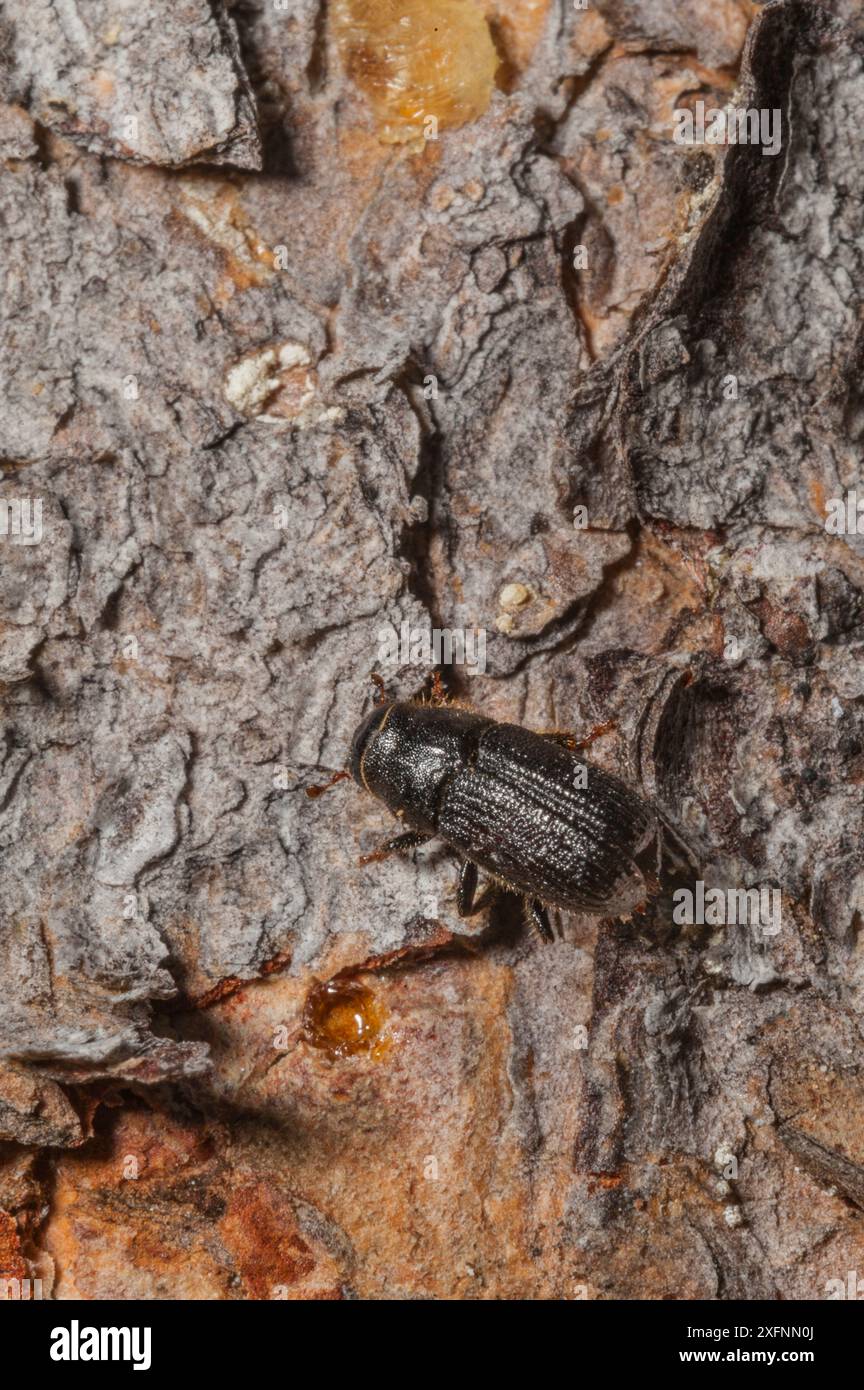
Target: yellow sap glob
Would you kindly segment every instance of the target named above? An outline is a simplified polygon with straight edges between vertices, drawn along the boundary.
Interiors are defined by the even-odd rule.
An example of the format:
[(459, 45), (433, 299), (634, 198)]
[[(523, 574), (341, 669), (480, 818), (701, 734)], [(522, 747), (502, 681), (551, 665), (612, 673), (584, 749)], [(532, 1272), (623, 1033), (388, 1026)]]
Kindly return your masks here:
[(336, 0), (333, 9), (334, 36), (347, 74), (368, 99), (376, 115), (382, 141), (420, 144), (437, 135), (438, 128), (456, 127), (477, 119), (488, 107), (499, 61), (487, 23), (475, 0)]
[(388, 1040), (383, 1036), (386, 1020), (386, 1011), (369, 988), (358, 981), (349, 980), (333, 981), (323, 983), (317, 981), (310, 991), (304, 1008), (303, 1033), (306, 1042), (324, 1051), (333, 1059), (367, 1053), (375, 1060), (380, 1060), (387, 1050)]

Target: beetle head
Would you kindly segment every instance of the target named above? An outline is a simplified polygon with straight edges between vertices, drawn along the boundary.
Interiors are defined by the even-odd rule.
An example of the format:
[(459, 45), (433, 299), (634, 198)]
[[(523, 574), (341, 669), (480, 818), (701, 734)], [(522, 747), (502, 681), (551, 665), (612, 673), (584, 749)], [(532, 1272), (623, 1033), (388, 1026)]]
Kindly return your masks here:
[(352, 740), (350, 759), (350, 770), (352, 778), (361, 786), (365, 786), (362, 769), (363, 758), (370, 743), (374, 738), (391, 709), (393, 702), (385, 700), (375, 705), (361, 722), (355, 731)]
[(436, 833), (437, 812), (443, 785), (452, 773), (473, 762), (479, 730), (488, 722), (471, 713), (451, 708), (411, 702), (387, 701), (374, 708), (357, 729), (352, 744), (351, 772), (356, 781), (366, 790), (383, 802), (411, 828), (430, 834)]

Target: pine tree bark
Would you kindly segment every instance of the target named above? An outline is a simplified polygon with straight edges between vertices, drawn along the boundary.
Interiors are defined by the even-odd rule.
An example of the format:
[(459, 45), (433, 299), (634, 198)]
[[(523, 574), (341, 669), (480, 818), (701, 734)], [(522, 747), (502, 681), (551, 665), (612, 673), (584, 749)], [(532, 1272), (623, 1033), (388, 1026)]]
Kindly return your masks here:
[[(864, 866), (864, 545), (855, 527), (861, 479), (864, 49), (858, 5), (779, 0), (746, 19), (738, 4), (660, 0), (482, 4), (503, 63), (485, 115), (416, 149), (381, 143), (370, 108), (343, 69), (322, 0), (98, 4), (5, 0), (0, 30), (3, 265), (0, 524), (0, 1277), (38, 1276), (59, 1297), (814, 1298), (864, 1263), (864, 1073)], [(650, 794), (711, 887), (779, 891), (781, 928), (677, 923), (668, 891), (631, 923), (557, 913), (561, 941), (544, 949), (506, 901), (467, 926), (455, 916), (453, 861), (438, 847), (362, 869), (356, 858), (393, 831), (385, 811), (349, 784), (311, 801), (304, 790), (344, 766), (385, 631), (483, 630), (485, 670), (451, 669), (451, 691), (497, 718), (579, 732), (614, 721), (591, 755)], [(782, 147), (675, 143), (675, 114), (702, 103), (779, 114)], [(352, 980), (373, 1044), (348, 1056), (309, 1022), (317, 982)], [(391, 693), (414, 694), (429, 672), (412, 652), (385, 673)]]

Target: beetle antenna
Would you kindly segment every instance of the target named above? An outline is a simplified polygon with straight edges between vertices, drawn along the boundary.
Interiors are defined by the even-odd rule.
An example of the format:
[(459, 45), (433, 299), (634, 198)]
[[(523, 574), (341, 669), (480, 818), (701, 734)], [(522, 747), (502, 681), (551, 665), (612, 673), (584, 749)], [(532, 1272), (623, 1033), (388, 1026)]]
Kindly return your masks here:
[(329, 789), (338, 783), (344, 780), (350, 780), (350, 772), (343, 770), (333, 774), (329, 781), (322, 785), (312, 785), (305, 788), (308, 797), (314, 799), (320, 796)]

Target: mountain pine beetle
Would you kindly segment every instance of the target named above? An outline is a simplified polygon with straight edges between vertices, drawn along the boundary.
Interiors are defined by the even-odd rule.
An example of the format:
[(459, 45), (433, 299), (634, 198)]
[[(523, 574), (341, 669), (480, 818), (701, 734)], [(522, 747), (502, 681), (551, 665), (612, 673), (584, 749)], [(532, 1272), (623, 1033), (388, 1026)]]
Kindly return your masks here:
[[(650, 805), (618, 778), (581, 759), (580, 750), (610, 726), (602, 726), (581, 743), (566, 734), (532, 732), (517, 725), (499, 722), (443, 700), (437, 678), (432, 702), (396, 701), (386, 698), (378, 676), (379, 700), (354, 733), (349, 772), (337, 773), (329, 785), (350, 775), (360, 786), (387, 805), (408, 829), (358, 861), (370, 864), (438, 837), (462, 858), (457, 894), (458, 915), (466, 918), (482, 908), (497, 888), (522, 896), (528, 919), (546, 941), (553, 939), (546, 905), (618, 917), (630, 913), (660, 887), (650, 865), (660, 863), (660, 820)], [(489, 889), (475, 901), (479, 869), (492, 879)]]

